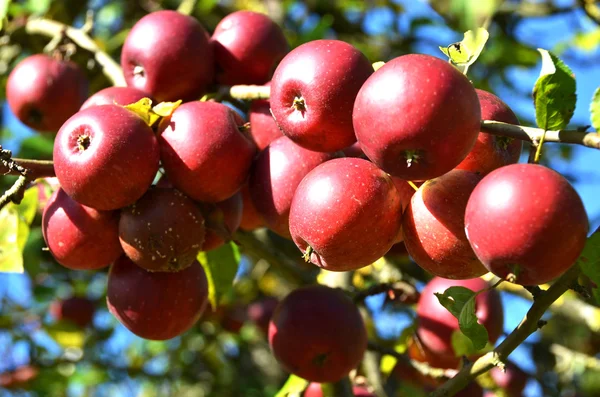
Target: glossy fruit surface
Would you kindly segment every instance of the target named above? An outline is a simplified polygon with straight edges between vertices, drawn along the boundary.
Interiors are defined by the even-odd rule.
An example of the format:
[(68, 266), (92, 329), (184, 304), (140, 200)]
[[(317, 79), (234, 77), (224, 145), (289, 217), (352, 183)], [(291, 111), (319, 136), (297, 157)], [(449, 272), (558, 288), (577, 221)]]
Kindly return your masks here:
[(367, 333), (361, 315), (352, 300), (342, 291), (319, 285), (312, 285), (293, 290), (279, 305), (276, 309), (269, 327), (269, 342), (274, 356), (286, 370), (309, 381), (322, 383), (337, 382), (359, 364), (367, 347)]
[(252, 138), (257, 146), (258, 150), (262, 150), (268, 146), (272, 141), (283, 136), (283, 134), (277, 125), (270, 112), (270, 102), (266, 100), (256, 100), (252, 102), (248, 115), (250, 124), (250, 131)]
[(81, 107), (82, 110), (92, 106), (115, 104), (122, 106), (128, 105), (136, 102), (143, 98), (147, 97), (151, 99), (149, 94), (146, 93), (133, 87), (108, 87), (97, 92), (88, 98)]
[(242, 199), (243, 204), (242, 207), (242, 217), (240, 223), (240, 229), (247, 231), (251, 231), (264, 226), (264, 221), (261, 216), (258, 212), (252, 201), (249, 189), (246, 183), (242, 188), (240, 192)]
[(49, 199), (44, 210), (42, 220), (42, 230), (44, 238), (52, 256), (65, 267), (76, 270), (87, 270), (98, 269), (108, 266), (123, 253), (119, 242), (118, 233), (119, 213), (115, 211), (101, 211), (79, 204), (66, 194), (62, 189), (57, 189)]
[(167, 340), (182, 334), (193, 326), (204, 312), (208, 302), (208, 282), (202, 266), (197, 262), (193, 262), (191, 266), (179, 272), (149, 272), (136, 265), (125, 256), (121, 256), (112, 266), (109, 273), (107, 292), (107, 305), (111, 313), (127, 328), (136, 335), (146, 339), (155, 340)]
[(381, 168), (392, 175), (408, 180), (419, 181), (435, 178), (449, 171), (460, 163), (472, 149), (479, 133), (481, 116), (479, 101), (474, 88), (468, 78), (447, 62), (430, 55), (410, 54), (398, 57), (388, 62), (370, 77), (361, 88), (354, 105), (353, 122), (356, 137), (367, 157)]
[(149, 271), (179, 271), (191, 265), (195, 260), (205, 241), (205, 231), (204, 218), (194, 202), (176, 189), (152, 187), (135, 203), (121, 211), (119, 223), (119, 234), (120, 242), (126, 255), (136, 264)]
[(214, 78), (214, 65), (213, 54), (206, 31), (200, 23), (192, 17), (170, 10), (161, 10), (149, 14), (140, 19), (133, 27), (126, 38), (121, 55), (121, 65), (128, 85), (148, 93), (159, 102), (168, 101), (200, 99)]
[(78, 111), (88, 94), (88, 80), (77, 64), (69, 61), (61, 61), (42, 54), (35, 54), (24, 59), (13, 69), (8, 78), (6, 89), (6, 98), (11, 110), (21, 122), (38, 131), (47, 132), (55, 132), (61, 127), (63, 123)]
[(363, 54), (351, 45), (337, 40), (315, 40), (299, 46), (289, 53), (278, 66), (271, 81), (271, 93), (270, 102), (272, 111), (276, 121), (283, 133), (299, 145), (313, 151), (330, 152), (344, 149), (356, 141), (352, 124), (352, 111), (355, 98), (361, 86), (373, 72), (371, 64)]
[(501, 278), (505, 278), (510, 274), (516, 276), (516, 283), (523, 285), (536, 285), (548, 282), (561, 275), (575, 262), (584, 247), (589, 226), (586, 211), (578, 194), (566, 179), (558, 173), (544, 166), (533, 164), (514, 164), (497, 169), (486, 176), (474, 190), (468, 202), (465, 218), (465, 231), (475, 253), (487, 269)]

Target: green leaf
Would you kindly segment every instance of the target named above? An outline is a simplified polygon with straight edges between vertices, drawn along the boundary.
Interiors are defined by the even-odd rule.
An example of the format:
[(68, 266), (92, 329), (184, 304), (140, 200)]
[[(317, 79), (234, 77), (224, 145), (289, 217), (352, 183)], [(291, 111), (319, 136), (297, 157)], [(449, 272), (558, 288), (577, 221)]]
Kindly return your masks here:
[(275, 397), (300, 397), (301, 393), (305, 390), (309, 383), (308, 381), (295, 375), (290, 375), (286, 382), (276, 395)]
[(9, 6), (10, 0), (0, 0), (0, 29), (2, 29), (3, 25), (3, 23), (7, 15), (8, 10)]
[(19, 247), (19, 226), (22, 222), (14, 205), (12, 203), (5, 206), (0, 212), (0, 237), (0, 272), (22, 273), (24, 271), (22, 251)]
[(591, 122), (594, 129), (598, 132), (600, 131), (600, 86), (594, 93), (590, 106)]
[(454, 352), (457, 357), (468, 356), (472, 356), (478, 354), (483, 354), (493, 350), (494, 346), (488, 341), (483, 349), (476, 349), (471, 339), (458, 330), (453, 332), (451, 340), (452, 345)]
[(206, 273), (209, 285), (209, 299), (213, 308), (216, 308), (221, 298), (232, 288), (234, 279), (237, 272), (240, 259), (240, 255), (238, 247), (233, 243), (227, 243), (220, 247), (206, 252), (199, 252), (197, 259), (202, 265)]
[(600, 303), (600, 227), (588, 238), (581, 254), (577, 261), (583, 273), (593, 281), (598, 286), (592, 290), (594, 296), (597, 302)]
[(488, 31), (484, 28), (478, 28), (474, 31), (470, 30), (464, 33), (464, 37), (461, 42), (453, 43), (446, 47), (439, 47), (442, 52), (446, 55), (453, 64), (457, 66), (462, 73), (466, 74), (469, 67), (471, 65), (477, 60), (483, 49), (489, 37)]
[(452, 315), (458, 319), (460, 331), (472, 341), (474, 349), (479, 350), (484, 348), (488, 341), (488, 335), (487, 331), (483, 325), (479, 324), (475, 311), (475, 299), (478, 294), (465, 287), (449, 287), (443, 294), (437, 293), (435, 294), (440, 302)]
[(568, 124), (574, 113), (576, 101), (576, 83), (574, 75), (568, 66), (567, 66), (557, 57), (549, 51), (542, 49), (538, 49), (542, 56), (542, 68), (538, 79), (535, 84), (533, 92), (534, 102), (536, 113), (536, 122), (539, 128), (546, 130), (557, 130), (564, 129)]
[(19, 215), (24, 222), (28, 225), (32, 223), (35, 216), (38, 205), (39, 186), (35, 185), (25, 191), (24, 196), (20, 204), (16, 208)]

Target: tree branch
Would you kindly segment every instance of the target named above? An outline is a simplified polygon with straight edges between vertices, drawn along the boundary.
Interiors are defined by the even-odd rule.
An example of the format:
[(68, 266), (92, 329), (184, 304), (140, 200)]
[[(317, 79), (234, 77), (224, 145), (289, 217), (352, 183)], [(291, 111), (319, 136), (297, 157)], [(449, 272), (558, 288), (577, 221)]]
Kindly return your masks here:
[(22, 201), (24, 194), (25, 189), (27, 185), (28, 179), (25, 175), (21, 175), (13, 185), (13, 186), (6, 191), (0, 198), (0, 210), (9, 203), (12, 202), (18, 204)]
[(224, 95), (235, 99), (244, 100), (270, 99), (270, 86), (254, 85), (235, 85), (233, 86), (226, 86), (220, 87), (218, 91)]
[[(34, 180), (39, 178), (52, 177), (56, 176), (54, 169), (53, 162), (48, 160), (35, 160), (14, 158), (12, 162), (25, 170), (29, 180)], [(22, 175), (22, 173), (0, 160), (0, 174), (5, 175)]]
[(504, 340), (497, 348), (483, 356), (474, 362), (469, 364), (464, 367), (452, 378), (439, 388), (430, 394), (430, 397), (447, 397), (452, 396), (465, 387), (478, 376), (505, 361), (512, 351), (518, 347), (526, 338), (537, 330), (539, 326), (539, 321), (549, 306), (567, 291), (580, 274), (580, 270), (578, 265), (574, 265), (546, 291), (541, 294), (535, 301), (522, 321)]
[[(520, 126), (496, 121), (486, 120), (481, 122), (481, 131), (492, 134), (509, 137), (531, 142), (535, 145), (538, 144), (544, 132), (543, 129), (531, 127)], [(575, 144), (597, 149), (600, 149), (600, 135), (594, 132), (586, 132), (574, 130), (560, 130), (556, 131), (547, 131), (545, 137), (544, 142), (564, 143)]]
[(125, 86), (126, 84), (122, 70), (119, 64), (106, 53), (100, 49), (93, 39), (83, 30), (71, 27), (63, 24), (59, 22), (43, 18), (33, 18), (28, 20), (26, 27), (27, 34), (39, 34), (53, 38), (63, 34), (80, 47), (92, 53), (95, 59), (102, 68), (103, 74), (116, 86)]
[(419, 294), (414, 286), (404, 281), (399, 281), (392, 283), (385, 283), (377, 284), (364, 290), (358, 291), (354, 297), (355, 303), (362, 303), (367, 297), (386, 292), (394, 294), (401, 303), (412, 304), (418, 300)]

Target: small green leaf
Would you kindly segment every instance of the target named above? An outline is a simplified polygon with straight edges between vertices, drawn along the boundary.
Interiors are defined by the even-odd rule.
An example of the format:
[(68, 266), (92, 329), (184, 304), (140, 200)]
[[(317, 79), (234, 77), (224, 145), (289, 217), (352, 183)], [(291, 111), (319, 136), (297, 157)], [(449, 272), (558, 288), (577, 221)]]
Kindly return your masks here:
[(465, 287), (449, 287), (443, 294), (437, 293), (435, 294), (439, 301), (452, 315), (458, 319), (460, 331), (471, 340), (475, 349), (478, 350), (484, 348), (488, 340), (488, 335), (487, 331), (483, 325), (479, 324), (475, 311), (475, 300), (477, 293)]
[(538, 79), (535, 84), (533, 92), (535, 111), (536, 109), (536, 122), (539, 128), (546, 130), (557, 130), (564, 129), (568, 124), (574, 113), (576, 101), (576, 82), (573, 72), (557, 57), (549, 51), (542, 49), (538, 49), (542, 56), (542, 68)]
[(286, 382), (276, 395), (275, 397), (300, 397), (301, 393), (305, 390), (309, 383), (308, 381), (295, 375), (290, 375)]
[(457, 66), (462, 73), (466, 74), (469, 67), (471, 65), (477, 60), (483, 49), (489, 37), (488, 31), (484, 28), (479, 28), (474, 31), (470, 30), (464, 33), (464, 37), (461, 42), (453, 43), (446, 47), (439, 47), (442, 52), (446, 55), (453, 64)]
[(142, 98), (137, 102), (124, 106), (127, 109), (133, 112), (143, 119), (146, 124), (150, 127), (161, 117), (153, 111), (152, 106), (152, 100), (148, 98)]
[(585, 246), (577, 262), (579, 265), (583, 273), (593, 281), (598, 286), (592, 290), (596, 302), (600, 303), (600, 227), (587, 239)]
[(209, 299), (213, 308), (216, 308), (221, 298), (232, 288), (234, 279), (238, 269), (240, 258), (239, 248), (233, 243), (228, 243), (216, 249), (205, 252), (199, 252), (197, 259), (202, 265), (206, 273), (209, 285)]
[(590, 105), (591, 121), (593, 127), (598, 133), (600, 130), (600, 86), (595, 92), (593, 96), (592, 101)]
[(483, 354), (489, 351), (493, 350), (494, 346), (488, 341), (486, 345), (483, 349), (476, 349), (471, 339), (458, 330), (453, 332), (451, 340), (452, 345), (454, 352), (457, 357), (468, 356), (472, 356), (478, 354)]
[(22, 222), (14, 205), (12, 203), (5, 206), (0, 212), (0, 236), (0, 272), (22, 273), (24, 271), (23, 264), (23, 259), (22, 252), (19, 246), (19, 226)]

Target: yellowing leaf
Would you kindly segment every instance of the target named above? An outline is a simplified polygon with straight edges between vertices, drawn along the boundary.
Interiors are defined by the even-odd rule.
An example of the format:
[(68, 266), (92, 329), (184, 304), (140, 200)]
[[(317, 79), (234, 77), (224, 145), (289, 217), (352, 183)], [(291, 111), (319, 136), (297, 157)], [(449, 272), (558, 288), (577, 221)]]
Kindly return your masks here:
[(290, 376), (283, 386), (276, 395), (275, 397), (300, 397), (301, 393), (305, 390), (309, 383), (308, 381), (295, 375), (290, 375)]
[(488, 31), (484, 28), (479, 28), (474, 31), (470, 30), (464, 33), (464, 37), (461, 42), (453, 43), (446, 47), (439, 47), (442, 52), (446, 55), (453, 64), (457, 66), (462, 73), (466, 74), (469, 67), (471, 65), (475, 62), (481, 53), (489, 37)]
[(143, 119), (148, 126), (151, 126), (161, 117), (153, 111), (152, 106), (152, 100), (148, 98), (143, 98), (138, 101), (132, 104), (124, 106), (127, 109), (133, 112)]
[(162, 102), (153, 107), (152, 110), (158, 115), (162, 117), (168, 117), (181, 105), (182, 101), (183, 100), (179, 100), (175, 102)]

